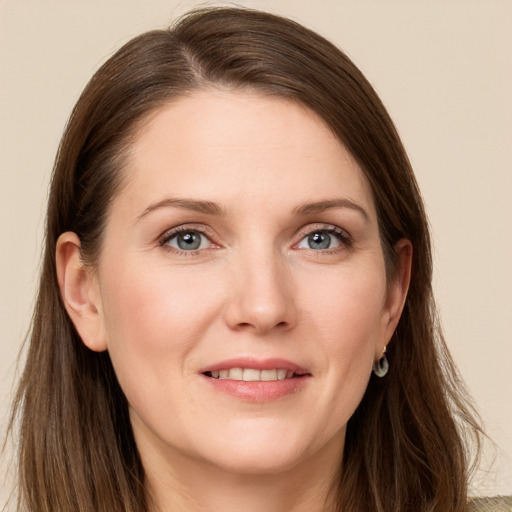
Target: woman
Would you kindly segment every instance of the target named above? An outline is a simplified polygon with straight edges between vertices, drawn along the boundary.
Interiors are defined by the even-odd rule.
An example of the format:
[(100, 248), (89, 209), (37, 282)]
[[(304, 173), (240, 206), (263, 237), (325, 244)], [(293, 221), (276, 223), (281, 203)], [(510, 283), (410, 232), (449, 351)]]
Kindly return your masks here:
[(48, 208), (45, 256), (27, 363), (14, 406), (20, 422), (20, 510), (41, 511), (293, 510), (394, 511), (465, 511), (468, 468), (465, 436), (479, 434), (437, 325), (431, 286), (432, 265), (427, 221), (412, 170), (391, 120), (368, 82), (346, 56), (318, 35), (286, 19), (250, 10), (212, 9), (189, 13), (170, 30), (146, 33), (125, 45), (95, 74), (74, 109), (57, 155)]

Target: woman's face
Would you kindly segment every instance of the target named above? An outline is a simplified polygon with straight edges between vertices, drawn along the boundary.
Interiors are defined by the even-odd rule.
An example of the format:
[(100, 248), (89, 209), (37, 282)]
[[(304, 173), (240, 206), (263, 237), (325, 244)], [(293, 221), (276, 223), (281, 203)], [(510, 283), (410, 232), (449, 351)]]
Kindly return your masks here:
[(183, 98), (155, 112), (139, 131), (130, 153), (125, 185), (112, 203), (98, 265), (90, 286), (99, 325), (83, 341), (95, 350), (108, 349), (121, 386), (128, 400), (135, 436), (144, 462), (155, 459), (213, 466), (240, 473), (280, 472), (305, 462), (340, 460), (346, 424), (362, 397), (369, 379), (373, 361), (379, 358), (396, 325), (404, 297), (400, 282), (388, 285), (375, 208), (368, 183), (354, 159), (313, 112), (288, 101), (269, 98), (249, 92), (202, 91)]

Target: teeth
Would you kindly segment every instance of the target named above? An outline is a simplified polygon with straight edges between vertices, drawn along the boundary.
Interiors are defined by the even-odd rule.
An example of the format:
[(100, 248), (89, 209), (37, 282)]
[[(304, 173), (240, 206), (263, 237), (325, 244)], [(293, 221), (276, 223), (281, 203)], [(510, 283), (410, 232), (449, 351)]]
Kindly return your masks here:
[(228, 375), (225, 377), (234, 380), (243, 380), (243, 369), (239, 368), (234, 368), (229, 370), (228, 371)]
[(228, 370), (210, 371), (211, 377), (218, 379), (226, 379), (251, 382), (262, 381), (271, 381), (289, 379), (294, 376), (294, 372), (290, 370), (282, 369), (260, 370), (248, 368), (233, 368)]
[(261, 379), (261, 371), (254, 369), (244, 369), (243, 371), (243, 375), (242, 380), (247, 381), (260, 381)]
[(277, 376), (278, 380), (283, 380), (285, 379), (287, 375), (287, 371), (284, 369), (278, 369), (277, 372)]
[(277, 370), (262, 370), (260, 374), (260, 380), (263, 381), (270, 381), (277, 380)]

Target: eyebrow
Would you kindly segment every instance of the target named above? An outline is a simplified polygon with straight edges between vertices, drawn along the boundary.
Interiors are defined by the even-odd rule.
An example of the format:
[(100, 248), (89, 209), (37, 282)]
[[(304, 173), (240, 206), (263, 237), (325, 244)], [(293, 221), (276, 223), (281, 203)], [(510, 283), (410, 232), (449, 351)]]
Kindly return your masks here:
[(166, 198), (162, 200), (151, 204), (137, 217), (137, 222), (139, 221), (150, 213), (158, 209), (171, 207), (184, 209), (209, 215), (221, 216), (225, 216), (226, 212), (216, 203), (209, 201), (199, 200), (184, 198)]
[[(184, 209), (209, 215), (218, 216), (226, 216), (226, 211), (219, 205), (215, 202), (185, 198), (167, 198), (151, 204), (137, 218), (137, 222), (152, 212), (158, 209), (171, 207)], [(341, 208), (348, 208), (356, 211), (360, 213), (366, 221), (369, 221), (369, 215), (363, 207), (351, 200), (346, 198), (336, 198), (314, 202), (304, 203), (293, 209), (294, 214), (302, 216), (307, 216), (323, 212), (330, 209)]]
[(294, 209), (294, 213), (304, 216), (320, 213), (330, 209), (339, 208), (348, 208), (359, 212), (364, 218), (367, 223), (370, 219), (369, 215), (364, 208), (355, 202), (347, 198), (333, 198), (335, 199), (322, 200), (322, 201), (306, 203), (298, 206)]

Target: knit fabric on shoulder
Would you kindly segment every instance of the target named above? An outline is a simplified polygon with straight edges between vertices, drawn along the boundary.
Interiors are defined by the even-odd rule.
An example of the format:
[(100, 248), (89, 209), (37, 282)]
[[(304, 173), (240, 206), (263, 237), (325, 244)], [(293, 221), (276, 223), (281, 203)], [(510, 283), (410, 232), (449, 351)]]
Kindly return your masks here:
[(498, 496), (494, 497), (484, 497), (474, 498), (470, 499), (468, 508), (468, 512), (512, 512), (512, 496)]

